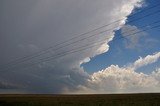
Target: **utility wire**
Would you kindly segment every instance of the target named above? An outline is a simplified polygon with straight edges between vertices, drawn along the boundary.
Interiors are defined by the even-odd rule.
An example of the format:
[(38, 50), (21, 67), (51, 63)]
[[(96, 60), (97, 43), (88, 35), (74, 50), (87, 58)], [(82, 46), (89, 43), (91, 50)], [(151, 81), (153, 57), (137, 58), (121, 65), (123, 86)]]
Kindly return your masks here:
[[(115, 42), (116, 40), (120, 40), (120, 39), (132, 36), (136, 34), (141, 33), (148, 30), (153, 29), (160, 27), (160, 25), (158, 25), (148, 28), (135, 32), (134, 33), (123, 36), (117, 38), (112, 40), (112, 42)], [(103, 40), (105, 39), (101, 40), (97, 42), (95, 42), (95, 45), (93, 45), (93, 43), (82, 46), (80, 48), (84, 48), (85, 47), (86, 49), (86, 46), (88, 50), (91, 46), (92, 47), (96, 47), (94, 46), (96, 45), (106, 42), (106, 41)], [(53, 58), (50, 57), (57, 58), (57, 56), (50, 56), (44, 59), (38, 59), (42, 61), (47, 61), (49, 58), (49, 60)], [(67, 53), (68, 54), (69, 53), (75, 50), (75, 49), (70, 49), (72, 50), (68, 50)], [(61, 53), (57, 55), (66, 54), (66, 53), (65, 53)], [(109, 39), (109, 38), (110, 37), (106, 38)], [(75, 48), (77, 49), (79, 48), (77, 48)], [(88, 47), (89, 45), (89, 48)], [(78, 51), (79, 51), (80, 50), (78, 50)]]
[[(33, 66), (37, 64), (39, 64), (43, 62), (53, 61), (54, 60), (61, 57), (71, 54), (82, 51), (92, 48), (101, 44), (105, 43), (107, 41), (101, 40), (97, 42), (96, 41), (93, 45), (93, 43), (82, 46), (78, 48), (76, 48), (66, 51), (63, 53), (64, 52), (55, 55), (40, 59), (39, 58), (40, 62), (36, 62), (32, 64), (24, 64), (27, 65), (22, 67), (25, 68)], [(127, 36), (122, 36), (112, 40), (112, 42), (116, 42), (114, 41), (118, 40), (128, 37), (132, 36), (136, 34), (141, 33), (148, 30), (154, 29), (160, 27), (160, 25), (157, 25), (155, 26), (141, 30), (142, 31), (138, 31), (134, 33), (126, 35)], [(11, 67), (3, 71), (6, 71), (10, 69), (10, 68), (14, 68), (16, 67)]]
[[(115, 27), (113, 28), (111, 28), (97, 33), (89, 36), (85, 38), (83, 38), (81, 39), (70, 43), (60, 47), (56, 49), (52, 49), (55, 51), (68, 46), (79, 42), (84, 40), (95, 36), (103, 33), (106, 32), (113, 30), (115, 28), (117, 27)], [(11, 64), (6, 65), (6, 66), (11, 65), (18, 64), (29, 60), (42, 55), (43, 54), (37, 54), (39, 55), (31, 56), (31, 57), (24, 60), (17, 61), (17, 64), (16, 61)], [(155, 13), (151, 13), (139, 18), (129, 21), (128, 23), (135, 22), (135, 21), (140, 20), (151, 15), (158, 13), (160, 13), (160, 10), (156, 11)], [(44, 54), (48, 53), (47, 52), (47, 51), (43, 53)]]
[[(18, 59), (8, 63), (3, 66), (13, 65), (11, 64), (17, 64), (16, 62), (20, 63), (18, 62), (23, 62), (34, 58), (40, 56), (49, 52), (48, 50), (52, 49), (54, 50), (55, 51), (68, 46), (79, 42), (81, 41), (97, 35), (103, 33), (114, 29), (115, 28), (117, 28), (115, 27), (110, 29), (105, 30), (95, 34), (89, 36), (85, 38), (83, 38), (79, 40), (75, 41), (65, 45), (58, 48), (53, 49), (54, 47), (56, 47), (59, 45), (64, 44), (63, 42), (58, 44), (58, 45), (56, 45), (53, 47), (50, 47), (34, 54), (29, 56), (24, 56), (26, 57), (20, 58)], [(157, 11), (152, 13), (151, 13), (139, 18), (132, 20), (127, 23), (129, 23), (139, 20), (143, 19), (144, 18), (155, 14), (160, 12), (160, 10)], [(110, 25), (116, 22), (120, 21), (121, 20), (116, 20), (118, 21), (115, 21), (104, 26), (102, 26), (98, 28), (85, 33), (81, 34), (82, 35), (85, 35), (91, 32), (102, 28)], [(141, 13), (149, 9), (155, 8), (156, 7), (160, 5), (158, 4), (156, 5), (151, 7), (143, 11), (138, 12), (133, 14), (134, 15), (136, 14)], [(74, 36), (73, 39), (72, 38), (69, 40), (67, 42), (74, 39), (76, 38)], [(77, 37), (81, 36), (79, 34), (79, 36), (77, 36)], [(64, 41), (65, 42), (66, 44), (66, 41)]]

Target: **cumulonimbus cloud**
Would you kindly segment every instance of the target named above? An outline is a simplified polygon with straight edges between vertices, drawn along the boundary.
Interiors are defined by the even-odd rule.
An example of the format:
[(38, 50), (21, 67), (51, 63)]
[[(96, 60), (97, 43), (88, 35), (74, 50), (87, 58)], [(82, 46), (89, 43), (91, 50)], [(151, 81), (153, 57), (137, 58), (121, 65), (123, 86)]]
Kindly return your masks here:
[(86, 84), (87, 85), (80, 86), (78, 87), (79, 89), (78, 93), (123, 93), (146, 92), (159, 92), (160, 86), (160, 70), (158, 69), (154, 71), (150, 74), (145, 74), (141, 72), (139, 73), (135, 71), (136, 68), (144, 66), (151, 63), (156, 62), (159, 57), (159, 54), (160, 52), (157, 53), (152, 55), (149, 55), (143, 58), (141, 58), (137, 60), (132, 64), (135, 65), (135, 68), (131, 67), (120, 67), (117, 65), (112, 65), (103, 70), (93, 73), (88, 80)]
[[(5, 53), (0, 55), (3, 59), (14, 57), (22, 57), (30, 53), (27, 51), (22, 53), (18, 48), (17, 50), (18, 45), (27, 45), (32, 44), (40, 50), (56, 43), (59, 41), (63, 41), (75, 36), (80, 33), (88, 31), (96, 28), (105, 24), (111, 23), (119, 19), (123, 19), (100, 30), (112, 29), (107, 32), (88, 39), (86, 39), (80, 42), (76, 42), (76, 44), (65, 47), (63, 47), (57, 51), (52, 51), (40, 57), (41, 58), (37, 57), (35, 61), (29, 61), (27, 64), (33, 63), (42, 58), (49, 57), (54, 54), (63, 52), (68, 51), (75, 48), (79, 48), (93, 42), (96, 44), (99, 40), (104, 39), (104, 43), (88, 49), (64, 56), (54, 60), (47, 62), (43, 62), (32, 67), (28, 67), (25, 69), (22, 68), (27, 66), (24, 64), (20, 65), (20, 69), (18, 65), (10, 70), (0, 74), (0, 77), (4, 79), (8, 83), (14, 83), (19, 86), (25, 91), (31, 93), (61, 93), (65, 90), (69, 90), (76, 91), (78, 87), (85, 84), (88, 79), (90, 79), (90, 75), (81, 67), (80, 67), (82, 63), (90, 60), (89, 58), (103, 53), (108, 51), (109, 47), (108, 42), (112, 41), (114, 35), (114, 31), (121, 28), (125, 24), (128, 14), (129, 16), (136, 7), (141, 7), (143, 0), (99, 0), (95, 1), (91, 0), (42, 0), (35, 1), (31, 0), (23, 1), (16, 0), (12, 1), (3, 1), (3, 5), (4, 9), (0, 10), (3, 13), (2, 18), (7, 27), (5, 30), (1, 30), (1, 35), (5, 36), (7, 40), (0, 39), (1, 43), (0, 47), (6, 50), (6, 47), (1, 47), (3, 45), (10, 45)], [(100, 31), (96, 31), (91, 34), (99, 32)], [(3, 29), (5, 25), (0, 27)], [(113, 67), (111, 68), (115, 68), (120, 69), (117, 67)], [(88, 33), (85, 37), (90, 35)], [(80, 36), (79, 39), (84, 37)], [(12, 19), (15, 22), (11, 22)], [(96, 76), (98, 73), (93, 75)], [(90, 83), (93, 81), (91, 79)], [(25, 87), (21, 87), (21, 85)]]

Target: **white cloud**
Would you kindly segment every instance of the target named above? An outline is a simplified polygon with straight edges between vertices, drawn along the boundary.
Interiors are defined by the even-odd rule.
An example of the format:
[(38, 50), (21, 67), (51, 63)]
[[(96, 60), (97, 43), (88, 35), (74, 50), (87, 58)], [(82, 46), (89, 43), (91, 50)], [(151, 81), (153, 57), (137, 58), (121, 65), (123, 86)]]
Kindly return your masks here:
[[(124, 93), (145, 92), (159, 92), (160, 86), (160, 69), (158, 69), (150, 74), (147, 75), (147, 74), (135, 72), (135, 69), (134, 69), (130, 67), (120, 67), (117, 65), (111, 65), (105, 69), (94, 73), (91, 75), (86, 84), (87, 85), (82, 86), (78, 86), (78, 90), (79, 89), (77, 93)], [(139, 66), (144, 66), (153, 62), (154, 61), (155, 63), (156, 58), (153, 58), (154, 56), (157, 57), (157, 56), (159, 53), (156, 54), (151, 56), (152, 55), (149, 55), (142, 59), (141, 57), (141, 60), (139, 59), (133, 63), (134, 64), (142, 64)], [(137, 62), (137, 61), (139, 61), (141, 62)], [(147, 60), (147, 64), (146, 62)]]
[[(132, 48), (137, 48), (141, 47), (140, 41), (140, 37), (141, 38), (146, 35), (146, 33), (142, 31), (135, 26), (131, 25), (126, 25), (122, 27), (121, 31), (122, 37), (123, 35), (126, 39), (127, 40), (123, 43), (125, 43), (125, 47), (127, 48), (134, 49)], [(141, 33), (136, 33), (139, 32)]]
[(135, 61), (133, 65), (131, 67), (134, 69), (141, 68), (139, 67), (145, 66), (149, 64), (153, 63), (159, 60), (160, 56), (160, 52), (156, 53), (152, 55), (149, 55), (144, 58), (140, 57), (139, 59)]
[(152, 92), (152, 89), (157, 86), (158, 82), (155, 78), (150, 76), (143, 73), (138, 73), (132, 70), (118, 67), (118, 66), (111, 65), (111, 66), (102, 71), (97, 72), (92, 75), (91, 80), (89, 80), (89, 83), (92, 85), (90, 86), (94, 88), (99, 87), (95, 90), (101, 89), (99, 90), (103, 92), (103, 93), (116, 92), (144, 92), (142, 91), (146, 92), (144, 89), (148, 89), (148, 92)]
[(159, 81), (159, 86), (160, 84), (160, 68), (156, 69), (156, 70), (152, 72), (152, 76), (157, 80)]
[[(108, 23), (110, 23), (118, 19), (124, 19), (107, 27), (101, 30), (113, 29), (103, 34), (98, 35), (89, 39), (78, 42), (75, 45), (69, 46), (57, 51), (54, 51), (54, 53), (64, 52), (72, 49), (75, 47), (80, 47), (85, 45), (91, 42), (95, 42), (95, 45), (100, 39), (104, 39), (106, 42), (89, 49), (72, 54), (59, 58), (50, 62), (41, 65), (41, 67), (37, 66), (24, 69), (23, 68), (25, 65), (20, 66), (20, 68), (14, 68), (11, 70), (16, 72), (13, 74), (9, 73), (11, 71), (0, 74), (0, 76), (8, 79), (7, 81), (9, 82), (13, 80), (19, 84), (27, 84), (25, 90), (32, 93), (61, 93), (64, 89), (74, 90), (81, 85), (85, 84), (86, 80), (91, 76), (84, 70), (80, 66), (83, 62), (87, 62), (90, 58), (108, 51), (109, 47), (108, 42), (112, 40), (114, 36), (114, 30), (121, 28), (125, 24), (127, 17), (136, 7), (141, 5), (142, 0), (96, 0), (98, 1), (88, 0), (41, 0), (35, 1), (31, 0), (23, 1), (16, 0), (12, 3), (5, 1), (4, 5), (4, 9), (2, 10), (4, 18), (3, 22), (6, 22), (8, 26), (4, 33), (7, 39), (13, 37), (6, 42), (2, 41), (2, 45), (11, 45), (9, 50), (13, 50), (6, 52), (10, 54), (5, 54), (4, 60), (10, 56), (19, 57), (19, 54), (23, 53), (15, 49), (14, 45), (23, 44), (21, 45), (35, 44), (36, 47), (46, 48), (52, 44), (53, 45), (59, 41), (63, 41), (78, 33), (85, 32)], [(9, 23), (13, 17), (19, 17), (19, 20), (15, 19), (14, 23)], [(51, 53), (44, 55), (43, 57), (51, 56)], [(39, 60), (41, 58), (35, 58), (34, 62)], [(29, 67), (33, 61), (27, 64)], [(116, 85), (109, 85), (112, 86), (118, 86)], [(118, 67), (112, 67), (118, 69)], [(111, 77), (110, 79), (115, 78)], [(23, 6), (24, 8), (20, 8)], [(30, 47), (33, 48), (33, 46)]]

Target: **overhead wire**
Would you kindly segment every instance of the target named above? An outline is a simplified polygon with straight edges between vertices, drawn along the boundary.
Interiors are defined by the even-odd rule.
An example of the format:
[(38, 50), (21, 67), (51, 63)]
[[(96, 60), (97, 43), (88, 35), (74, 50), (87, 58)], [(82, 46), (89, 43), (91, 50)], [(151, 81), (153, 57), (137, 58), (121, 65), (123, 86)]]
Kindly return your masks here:
[[(99, 41), (98, 41), (93, 44), (94, 43), (89, 44), (76, 48), (63, 52), (55, 55), (40, 59), (39, 60), (41, 61), (30, 64), (29, 63), (27, 67), (27, 65), (22, 67), (25, 68), (33, 66), (41, 63), (44, 62), (52, 61), (58, 58), (71, 54), (82, 51), (92, 48), (101, 44), (105, 43), (107, 41), (101, 40)], [(145, 31), (153, 29), (158, 28), (160, 27), (160, 25), (155, 25), (157, 26), (153, 26), (149, 28), (148, 28), (135, 32), (131, 34), (129, 34), (125, 36), (121, 36), (117, 38), (112, 40), (113, 43), (114, 41), (122, 39), (128, 37), (132, 36), (136, 34), (141, 33)], [(10, 69), (5, 69), (7, 70), (3, 70), (6, 71)], [(14, 68), (16, 67), (11, 67)]]
[[(97, 33), (96, 34), (92, 34), (92, 35), (85, 37), (87, 38), (82, 38), (75, 41), (67, 44), (58, 48), (54, 49), (51, 49), (55, 51), (63, 48), (68, 46), (79, 42), (92, 37), (96, 36), (105, 32), (107, 32), (112, 30), (117, 27), (114, 27)], [(9, 64), (5, 64), (5, 66), (3, 67), (10, 65), (18, 64), (29, 60), (40, 56), (44, 54), (48, 53), (48, 51), (46, 51), (41, 54), (34, 55), (27, 58), (23, 60), (23, 59), (18, 61), (17, 59), (17, 61), (13, 61), (13, 62)], [(138, 21), (146, 17), (153, 15), (157, 13), (160, 13), (160, 10), (157, 11), (143, 16), (130, 21), (127, 23), (131, 23), (137, 21)]]
[[(72, 44), (76, 43), (78, 42), (73, 42), (70, 44), (65, 45), (67, 46), (61, 46), (63, 47), (55, 48), (58, 46), (66, 43), (80, 37), (88, 34), (92, 32), (96, 31), (100, 29), (111, 25), (115, 23), (123, 20), (124, 19), (119, 19), (117, 20), (107, 24), (94, 29), (84, 33), (74, 36), (73, 37), (69, 39), (59, 43), (55, 45), (42, 50), (30, 55), (25, 56), (21, 58), (16, 59), (5, 64), (2, 66), (7, 66), (11, 64), (16, 64), (16, 62), (26, 61), (34, 58), (40, 56), (49, 52), (48, 50), (53, 50), (51, 49), (55, 50), (58, 50), (64, 47), (68, 46)], [(148, 10), (158, 7), (160, 5), (159, 3), (153, 6), (149, 7), (146, 8), (146, 9), (139, 11), (135, 12), (128, 17), (131, 17), (137, 14), (142, 13)], [(139, 20), (151, 15), (153, 15), (153, 13), (149, 14), (143, 17), (139, 18)], [(134, 20), (130, 21), (128, 22), (134, 22)], [(157, 13), (159, 12), (158, 10)], [(137, 20), (136, 18), (135, 20)], [(111, 30), (110, 28), (109, 30)], [(82, 40), (84, 40), (83, 38)]]

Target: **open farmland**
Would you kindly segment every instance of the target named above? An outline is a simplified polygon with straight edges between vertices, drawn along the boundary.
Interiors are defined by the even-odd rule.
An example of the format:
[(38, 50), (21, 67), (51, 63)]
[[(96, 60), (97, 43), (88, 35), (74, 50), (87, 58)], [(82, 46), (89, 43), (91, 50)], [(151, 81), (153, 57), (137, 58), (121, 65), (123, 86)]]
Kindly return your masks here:
[(28, 95), (23, 94), (19, 95), (15, 94), (9, 95), (0, 95), (0, 106), (159, 106), (160, 104), (160, 93), (156, 93), (152, 94), (146, 93), (148, 94), (104, 94), (82, 95), (40, 95), (34, 95), (26, 94)]

